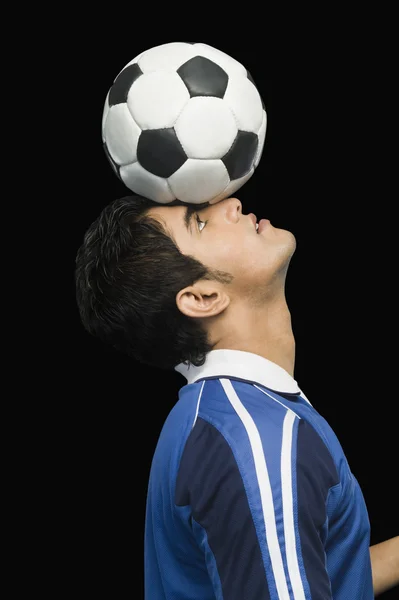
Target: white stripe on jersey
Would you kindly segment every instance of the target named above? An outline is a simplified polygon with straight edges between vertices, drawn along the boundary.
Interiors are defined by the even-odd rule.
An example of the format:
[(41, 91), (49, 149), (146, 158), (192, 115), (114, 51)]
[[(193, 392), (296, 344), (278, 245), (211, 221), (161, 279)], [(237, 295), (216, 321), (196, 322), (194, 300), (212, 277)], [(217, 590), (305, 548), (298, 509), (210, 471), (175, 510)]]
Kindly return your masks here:
[(192, 425), (192, 429), (194, 427), (198, 416), (200, 402), (203, 390), (205, 384), (205, 380), (204, 380), (201, 387), (197, 403), (196, 411), (194, 420)]
[(260, 436), (256, 426), (251, 416), (241, 402), (236, 393), (229, 379), (219, 379), (227, 397), (241, 420), (247, 432), (251, 447), (255, 466), (256, 473), (261, 499), (263, 516), (265, 525), (267, 542), (275, 581), (279, 600), (290, 600), (290, 597), (286, 580), (281, 552), (278, 539), (273, 499), (270, 481)]
[(283, 426), (283, 435), (281, 461), (281, 474), (282, 490), (284, 533), (286, 549), (287, 564), (291, 583), (295, 600), (305, 600), (305, 594), (299, 568), (296, 545), (293, 506), (292, 473), (292, 434), (295, 417), (300, 418), (292, 409), (264, 390), (255, 385), (255, 387), (274, 401), (278, 403), (287, 410)]
[(284, 533), (288, 571), (295, 600), (305, 600), (305, 594), (299, 568), (296, 544), (293, 504), (292, 475), (292, 440), (293, 428), (296, 415), (291, 411), (287, 410), (283, 426), (283, 434), (281, 460), (281, 477), (282, 493)]
[[(225, 379), (219, 379), (230, 402), (240, 418), (247, 432), (253, 455), (260, 493), (268, 547), (279, 600), (290, 600), (277, 532), (276, 520), (271, 485), (260, 436), (255, 423), (250, 415), (239, 399), (230, 381)], [(294, 411), (265, 391), (255, 386), (274, 401), (280, 404), (286, 411), (283, 426), (281, 457), (281, 481), (285, 545), (288, 570), (294, 600), (306, 600), (298, 562), (293, 506), (292, 471), (292, 444), (293, 430), (295, 419), (301, 419)]]

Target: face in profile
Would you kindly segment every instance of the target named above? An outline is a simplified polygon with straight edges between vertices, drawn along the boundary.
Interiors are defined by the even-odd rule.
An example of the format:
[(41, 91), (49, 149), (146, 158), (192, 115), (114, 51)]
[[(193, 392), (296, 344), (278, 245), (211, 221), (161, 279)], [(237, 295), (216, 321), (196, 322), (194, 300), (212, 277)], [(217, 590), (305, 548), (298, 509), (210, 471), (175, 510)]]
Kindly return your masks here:
[[(291, 232), (274, 227), (269, 221), (262, 223), (257, 233), (254, 215), (243, 214), (241, 202), (236, 198), (229, 198), (197, 211), (195, 205), (185, 206), (160, 206), (150, 208), (148, 214), (162, 223), (183, 254), (192, 256), (210, 268), (227, 272), (233, 275), (234, 281), (229, 286), (229, 290), (242, 294), (248, 293), (252, 295), (255, 289), (264, 290), (282, 274), (286, 272), (288, 265), (296, 246), (295, 238)], [(260, 215), (257, 222), (260, 222), (267, 215)]]

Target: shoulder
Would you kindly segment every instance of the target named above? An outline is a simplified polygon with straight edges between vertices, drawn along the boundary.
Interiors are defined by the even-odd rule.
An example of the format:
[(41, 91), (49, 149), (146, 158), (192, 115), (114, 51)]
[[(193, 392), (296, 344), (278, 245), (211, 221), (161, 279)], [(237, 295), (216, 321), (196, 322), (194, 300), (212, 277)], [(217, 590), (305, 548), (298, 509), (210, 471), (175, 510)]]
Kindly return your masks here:
[(325, 442), (323, 438), (314, 427), (314, 426), (302, 418), (298, 425), (296, 445), (296, 460), (297, 468), (305, 472), (312, 472), (312, 477), (320, 478), (327, 481), (331, 487), (339, 482), (338, 470), (332, 453)]

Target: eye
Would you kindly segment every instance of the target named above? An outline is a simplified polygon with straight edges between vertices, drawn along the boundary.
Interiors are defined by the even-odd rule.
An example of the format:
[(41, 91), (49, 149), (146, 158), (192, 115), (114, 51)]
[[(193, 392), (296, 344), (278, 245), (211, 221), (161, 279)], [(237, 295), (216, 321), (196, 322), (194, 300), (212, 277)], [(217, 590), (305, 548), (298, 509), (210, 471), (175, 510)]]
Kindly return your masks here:
[(198, 224), (198, 227), (201, 223), (203, 226), (201, 230), (199, 226), (199, 229), (200, 233), (203, 230), (207, 223), (207, 221), (203, 221), (199, 218), (198, 214), (194, 215), (196, 216), (196, 220)]

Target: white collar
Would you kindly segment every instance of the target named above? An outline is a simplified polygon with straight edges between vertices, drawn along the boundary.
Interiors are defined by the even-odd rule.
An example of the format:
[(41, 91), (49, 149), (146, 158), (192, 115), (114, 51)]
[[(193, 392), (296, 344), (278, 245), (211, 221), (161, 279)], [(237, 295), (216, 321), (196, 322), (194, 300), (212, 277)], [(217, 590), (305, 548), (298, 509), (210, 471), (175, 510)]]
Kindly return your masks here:
[(187, 380), (188, 385), (201, 379), (215, 377), (230, 377), (262, 385), (276, 392), (285, 393), (300, 393), (301, 391), (295, 379), (286, 371), (281, 367), (267, 359), (256, 354), (244, 351), (228, 349), (211, 350), (206, 356), (206, 360), (203, 366), (197, 367), (190, 364), (181, 363), (173, 369), (182, 374)]

